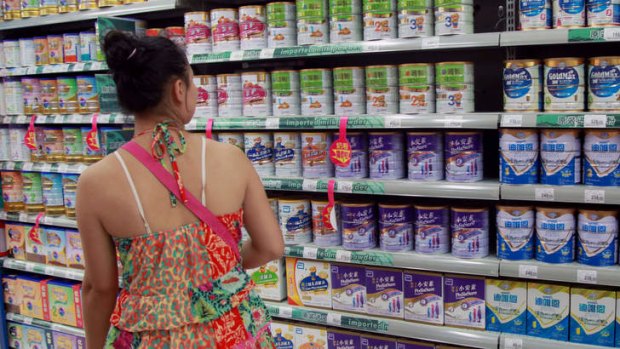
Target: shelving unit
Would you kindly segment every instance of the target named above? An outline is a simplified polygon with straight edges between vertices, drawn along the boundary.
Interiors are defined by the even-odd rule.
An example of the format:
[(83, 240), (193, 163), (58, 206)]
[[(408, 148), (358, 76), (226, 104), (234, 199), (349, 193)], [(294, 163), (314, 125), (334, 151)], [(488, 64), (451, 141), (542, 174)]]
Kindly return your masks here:
[(555, 186), (538, 184), (528, 185), (511, 185), (501, 184), (501, 198), (505, 200), (537, 201), (539, 205), (543, 205), (547, 202), (578, 203), (616, 205), (620, 204), (620, 188), (616, 187), (597, 187), (580, 185), (570, 186)]
[[(57, 114), (55, 115), (36, 115), (35, 124), (55, 124), (59, 125), (66, 124), (92, 124), (93, 116), (92, 114)], [(133, 116), (129, 116), (118, 113), (112, 114), (97, 114), (97, 124), (122, 124), (133, 123)], [(32, 115), (14, 115), (12, 116), (0, 116), (0, 124), (20, 124), (25, 125), (30, 123)]]
[(83, 172), (88, 166), (85, 164), (53, 163), (44, 163), (22, 162), (2, 161), (4, 162), (0, 162), (0, 170), (7, 171), (22, 171), (45, 172), (68, 173), (75, 174), (79, 174)]
[(607, 28), (582, 28), (545, 30), (544, 32), (536, 31), (509, 31), (501, 33), (500, 40), (500, 46), (504, 47), (521, 46), (534, 46), (553, 45), (573, 43), (597, 43), (614, 42), (620, 40), (620, 32), (619, 28), (609, 27)]
[(79, 281), (82, 281), (84, 277), (84, 271), (82, 270), (44, 264), (7, 258), (3, 262), (2, 266), (6, 269), (29, 272), (48, 276), (57, 277)]
[[(41, 220), (40, 219), (40, 224), (54, 226), (77, 229), (77, 224), (75, 219), (71, 219), (63, 216), (59, 217), (43, 216)], [(14, 213), (8, 213), (0, 210), (0, 220), (4, 220), (35, 224), (36, 222), (36, 218), (38, 214)]]
[(72, 63), (38, 66), (7, 68), (0, 69), (0, 77), (29, 76), (39, 75), (44, 74), (65, 73), (90, 72), (98, 72), (107, 70), (108, 68), (106, 62), (90, 62)]
[(500, 116), (500, 127), (517, 128), (581, 128), (604, 129), (616, 129), (620, 128), (620, 114), (612, 114), (593, 112), (587, 113), (566, 113), (562, 114), (540, 113), (527, 113), (523, 114), (515, 113), (505, 113)]
[(7, 321), (11, 321), (27, 325), (35, 325), (41, 328), (65, 333), (79, 336), (84, 337), (86, 332), (82, 329), (77, 328), (60, 324), (53, 323), (29, 317), (21, 315), (22, 314), (7, 313), (6, 316)]

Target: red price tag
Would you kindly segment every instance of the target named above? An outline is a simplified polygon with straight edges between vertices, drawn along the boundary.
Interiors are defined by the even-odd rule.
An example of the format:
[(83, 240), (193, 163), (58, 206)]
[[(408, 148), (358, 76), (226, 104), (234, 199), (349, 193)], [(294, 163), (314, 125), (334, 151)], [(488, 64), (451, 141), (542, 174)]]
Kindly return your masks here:
[(341, 167), (345, 167), (349, 166), (351, 160), (352, 152), (351, 145), (346, 136), (346, 130), (348, 119), (349, 117), (345, 116), (340, 119), (339, 138), (331, 145), (329, 154), (331, 162), (336, 166)]
[(331, 179), (328, 183), (328, 205), (323, 209), (322, 214), (322, 220), (325, 227), (330, 230), (334, 230), (337, 225), (336, 219), (336, 215), (334, 210), (335, 204), (334, 189), (335, 191), (335, 180)]
[(25, 135), (23, 140), (24, 144), (27, 147), (32, 150), (36, 150), (37, 148), (36, 142), (35, 123), (37, 117), (36, 115), (32, 115), (28, 129)]
[(214, 122), (215, 121), (211, 118), (207, 120), (206, 129), (206, 136), (208, 139), (212, 139), (212, 131)]
[(100, 149), (97, 124), (98, 114), (94, 113), (96, 114), (93, 114), (91, 131), (88, 132), (86, 138), (87, 146), (90, 150), (95, 151), (99, 151)]
[(44, 215), (43, 211), (37, 215), (35, 222), (35, 225), (30, 229), (29, 234), (29, 238), (34, 242), (42, 245), (44, 244), (41, 239), (40, 236), (40, 222)]

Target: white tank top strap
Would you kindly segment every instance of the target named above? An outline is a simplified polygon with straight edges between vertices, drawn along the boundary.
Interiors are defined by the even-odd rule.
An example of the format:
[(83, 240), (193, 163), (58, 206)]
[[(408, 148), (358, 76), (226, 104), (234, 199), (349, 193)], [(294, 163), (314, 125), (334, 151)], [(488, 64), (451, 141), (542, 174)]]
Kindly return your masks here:
[(117, 150), (114, 154), (121, 165), (125, 174), (129, 184), (136, 203), (140, 215), (143, 221), (147, 234), (151, 234), (151, 230), (150, 226), (147, 221), (145, 215), (144, 210), (139, 197), (133, 180), (124, 160)]
[(201, 194), (201, 201), (203, 206), (206, 206), (206, 145), (207, 143), (206, 138), (202, 138), (202, 152), (201, 173), (202, 171), (201, 180), (202, 185)]

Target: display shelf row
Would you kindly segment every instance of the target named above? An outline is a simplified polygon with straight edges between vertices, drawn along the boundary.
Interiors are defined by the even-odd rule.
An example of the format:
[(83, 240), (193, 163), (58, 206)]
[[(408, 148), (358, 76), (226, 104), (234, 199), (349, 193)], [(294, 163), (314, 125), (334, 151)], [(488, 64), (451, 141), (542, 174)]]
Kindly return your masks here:
[(43, 264), (34, 262), (18, 260), (11, 258), (7, 258), (3, 260), (2, 266), (6, 269), (29, 272), (44, 275), (74, 280), (78, 281), (82, 281), (84, 277), (84, 271), (80, 270), (57, 266)]
[(24, 162), (2, 161), (0, 164), (0, 170), (9, 171), (21, 171), (44, 172), (66, 173), (77, 174), (81, 174), (89, 166), (81, 163), (56, 163)]
[(501, 114), (500, 121), (500, 127), (517, 128), (609, 128), (620, 128), (620, 114), (598, 112), (582, 113), (565, 113), (561, 114), (541, 113), (531, 113), (527, 114), (513, 113), (507, 113)]
[(541, 202), (578, 203), (593, 204), (603, 204), (616, 205), (620, 204), (620, 187), (598, 187), (581, 185), (567, 186), (557, 186), (537, 184), (525, 185), (516, 185), (500, 184), (500, 198), (506, 200), (534, 201)]
[(0, 77), (22, 76), (59, 73), (89, 72), (103, 71), (108, 69), (107, 64), (104, 62), (94, 61), (96, 62), (86, 62), (74, 63), (56, 64), (24, 67), (6, 68), (0, 70)]
[(500, 349), (556, 349), (560, 348), (565, 349), (603, 349), (608, 347), (566, 342), (562, 342), (546, 339), (527, 336), (520, 336), (509, 334), (500, 334)]
[(82, 337), (85, 337), (85, 332), (84, 330), (60, 324), (53, 323), (33, 318), (19, 314), (7, 313), (6, 316), (6, 320), (27, 325), (34, 325), (44, 329), (52, 330), (54, 331)]
[[(45, 115), (37, 114), (36, 117), (35, 124), (56, 124), (60, 125), (65, 124), (91, 124), (93, 119), (93, 114), (63, 114)], [(112, 114), (97, 114), (97, 124), (120, 124), (133, 123), (133, 116), (130, 116), (118, 113)], [(29, 124), (31, 120), (32, 115), (14, 115), (12, 116), (0, 116), (0, 125), (5, 124)]]
[[(68, 228), (77, 229), (77, 224), (75, 219), (71, 219), (64, 216), (55, 217), (49, 216), (43, 216), (40, 221), (40, 224)], [(24, 212), (18, 213), (0, 211), (0, 220), (12, 221), (26, 223), (35, 224), (37, 217), (37, 213), (32, 214), (22, 213)]]
[(500, 33), (500, 46), (506, 47), (541, 45), (549, 45), (573, 43), (590, 43), (611, 42), (620, 40), (620, 28), (616, 27), (595, 27), (591, 28), (581, 28), (559, 29), (536, 31), (509, 31)]

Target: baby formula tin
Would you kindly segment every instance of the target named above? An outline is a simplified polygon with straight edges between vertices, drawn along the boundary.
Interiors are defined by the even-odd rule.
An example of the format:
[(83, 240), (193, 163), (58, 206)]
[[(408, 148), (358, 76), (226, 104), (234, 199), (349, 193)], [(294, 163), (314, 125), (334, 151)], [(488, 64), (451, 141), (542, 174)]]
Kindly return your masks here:
[[(366, 135), (362, 133), (347, 133), (347, 139), (351, 146), (351, 160), (348, 166), (345, 167), (335, 166), (335, 174), (336, 178), (346, 178), (359, 179), (368, 177), (368, 143)], [(334, 134), (334, 139), (339, 139), (339, 133)]]
[(366, 284), (365, 267), (346, 264), (339, 264), (333, 263), (331, 267), (332, 289), (332, 296), (333, 308), (337, 310), (342, 310), (362, 313), (366, 313), (367, 298), (366, 289)]
[(486, 309), (485, 304), (485, 279), (481, 277), (446, 275), (444, 278), (444, 294), (445, 324), (449, 326), (453, 326), (478, 329), (484, 330), (486, 317), (485, 313)]
[(473, 19), (473, 6), (470, 1), (439, 0), (435, 0), (435, 35), (471, 34), (474, 32)]
[(562, 285), (554, 285), (529, 282), (527, 296), (528, 301), (527, 320), (527, 335), (537, 337), (563, 341), (568, 341), (569, 333), (570, 286)]
[(612, 26), (620, 25), (620, 1), (616, 0), (586, 0), (587, 22), (589, 27)]
[(412, 206), (408, 205), (395, 205), (379, 204), (379, 222), (380, 248), (385, 251), (409, 251), (413, 249), (414, 232), (413, 221), (414, 211)]
[(65, 213), (63, 190), (62, 175), (58, 173), (44, 172), (40, 174), (42, 178), (43, 195), (46, 215), (55, 216), (66, 214)]
[(397, 66), (393, 65), (379, 65), (375, 66), (370, 66), (366, 67), (366, 85), (369, 86), (378, 88), (379, 87), (398, 86), (399, 78), (399, 72)]
[(9, 77), (4, 79), (4, 94), (6, 110), (7, 115), (19, 115), (24, 114), (23, 91), (21, 80), (22, 79)]
[(473, 73), (474, 70), (472, 62), (447, 62), (436, 64), (436, 77), (437, 81), (436, 90), (436, 108), (438, 113), (465, 113), (474, 111), (474, 96)]
[(22, 1), (21, 10), (21, 18), (38, 17), (40, 14), (40, 4), (41, 0), (24, 0)]
[(276, 132), (274, 135), (274, 152), (275, 174), (278, 177), (302, 177), (301, 143), (300, 134), (291, 132)]
[(77, 83), (76, 79), (71, 77), (58, 77), (57, 80), (58, 102), (58, 109), (59, 113), (64, 114), (72, 114), (78, 112), (78, 99), (77, 94), (78, 90)]
[(442, 62), (435, 65), (437, 84), (441, 85), (464, 84), (473, 84), (474, 80), (474, 64), (471, 62), (466, 62)]
[[(87, 139), (88, 135), (91, 130), (91, 126), (81, 127), (83, 150), (83, 161), (87, 163), (93, 163), (98, 161), (103, 158), (103, 150), (101, 146), (99, 150), (92, 149), (90, 145), (89, 147), (89, 142), (93, 142), (91, 140)], [(101, 145), (101, 130), (97, 134), (95, 140)]]
[(535, 217), (533, 207), (525, 206), (508, 206), (498, 205), (496, 222), (497, 226), (497, 254), (498, 258), (508, 260), (528, 260), (534, 258), (534, 239)]
[(30, 149), (25, 145), (23, 141), (26, 134), (26, 128), (21, 126), (13, 125), (9, 125), (10, 152), (9, 153), (10, 161), (30, 161)]
[(544, 75), (545, 79), (544, 93), (545, 101), (545, 111), (583, 111), (585, 108), (585, 89), (584, 66), (584, 60), (580, 58), (554, 58), (550, 59), (545, 59)]
[(543, 262), (550, 263), (570, 263), (574, 261), (575, 252), (574, 248), (576, 223), (574, 215), (575, 209), (537, 208), (536, 219), (536, 259)]
[(618, 220), (616, 211), (604, 211), (580, 210), (578, 217), (577, 259), (579, 263), (594, 266), (611, 266), (617, 264), (618, 238)]
[(504, 111), (538, 111), (542, 110), (542, 74), (541, 76), (542, 66), (540, 60), (510, 60), (505, 62), (503, 73), (503, 81)]
[(226, 143), (235, 146), (241, 150), (242, 151), (244, 151), (244, 135), (241, 133), (219, 132), (217, 136), (219, 142)]
[(435, 181), (442, 180), (444, 175), (443, 146), (442, 134), (438, 132), (407, 132), (407, 139), (408, 169), (408, 179), (416, 181)]
[(78, 6), (78, 10), (84, 10), (97, 9), (98, 7), (98, 0), (77, 0)]
[(320, 17), (315, 18), (299, 18), (297, 22), (297, 42), (299, 46), (325, 44), (329, 42), (329, 23), (326, 18)]
[(47, 37), (49, 53), (49, 64), (60, 64), (64, 63), (64, 54), (63, 47), (64, 45), (62, 35), (48, 35)]
[(397, 4), (397, 0), (363, 0), (364, 40), (368, 41), (384, 39), (392, 39), (397, 37), (398, 31)]
[(51, 162), (61, 162), (65, 161), (65, 153), (63, 137), (63, 132), (61, 128), (51, 127), (43, 127), (44, 139), (44, 148), (46, 161)]
[(426, 323), (438, 325), (443, 325), (444, 321), (443, 296), (443, 276), (439, 274), (424, 273), (416, 271), (407, 270), (403, 272), (404, 284), (404, 316), (406, 320), (416, 321)]
[(526, 331), (527, 295), (527, 282), (502, 280), (498, 279), (486, 279), (486, 326), (487, 331), (491, 331), (516, 334), (525, 335)]
[(223, 9), (212, 9), (210, 15), (210, 21), (212, 29), (213, 52), (218, 53), (228, 51), (235, 51), (240, 49), (240, 35), (238, 11), (234, 8), (225, 8)]
[(22, 17), (21, 14), (21, 1), (17, 0), (4, 0), (2, 6), (3, 4), (4, 10), (4, 20), (18, 19)]
[(2, 191), (4, 206), (4, 210), (7, 212), (19, 212), (24, 210), (23, 180), (21, 172), (11, 171), (4, 171), (0, 173), (2, 185)]
[(208, 11), (199, 11), (195, 12), (187, 12), (184, 16), (184, 26), (185, 38), (188, 54), (208, 53), (212, 53), (212, 45), (211, 40), (212, 34), (211, 29), (210, 16)]
[(261, 176), (273, 176), (275, 173), (275, 169), (273, 159), (273, 141), (272, 134), (267, 132), (263, 132), (259, 133), (244, 133), (244, 147), (246, 155), (252, 163), (257, 172)]
[(99, 100), (97, 92), (96, 80), (94, 76), (77, 76), (76, 83), (77, 83), (77, 87), (78, 109), (79, 113), (95, 113), (99, 112)]
[(59, 13), (62, 13), (75, 12), (78, 10), (77, 5), (77, 0), (65, 0), (59, 2), (58, 9)]
[[(303, 260), (295, 258), (286, 258), (287, 291), (289, 304), (296, 305), (332, 308), (332, 298), (331, 289), (332, 285), (331, 276), (330, 263), (323, 262), (319, 261)], [(307, 347), (313, 347), (313, 344), (308, 344)]]
[(254, 5), (252, 6), (243, 6), (239, 8), (240, 45), (240, 50), (257, 49), (267, 48), (267, 21), (265, 7), (260, 5)]
[(32, 213), (43, 212), (44, 208), (42, 186), (41, 174), (37, 172), (22, 172), (23, 186), (23, 200), (26, 213)]
[(213, 117), (218, 115), (217, 105), (218, 107), (217, 85), (215, 76), (211, 75), (201, 75), (197, 76), (194, 76), (194, 83), (197, 87), (198, 91), (198, 96), (196, 104), (196, 116), (203, 117)]
[(448, 211), (448, 207), (444, 206), (415, 206), (416, 223), (415, 232), (415, 248), (416, 252), (426, 254), (441, 254), (450, 252), (450, 240)]
[[(328, 204), (328, 201), (323, 201), (311, 200), (312, 210), (312, 231), (314, 244), (320, 247), (330, 247), (342, 245), (342, 236), (341, 227), (338, 225), (331, 229), (327, 228), (323, 222), (323, 211)], [(340, 225), (340, 208), (338, 204), (333, 208), (336, 215), (336, 220)]]
[(243, 116), (252, 116), (263, 117), (272, 115), (271, 108), (272, 104), (271, 95), (271, 79), (269, 73), (263, 72), (243, 72), (242, 75), (243, 85), (242, 89), (243, 97)]
[(483, 163), (482, 134), (479, 132), (447, 132), (445, 138), (446, 179), (451, 182), (474, 182), (482, 180), (483, 176)]
[(0, 127), (0, 161), (9, 161), (10, 159), (10, 140), (9, 131), (8, 127)]
[(21, 66), (20, 46), (18, 40), (4, 40), (3, 43), (5, 66), (8, 68)]
[(616, 309), (616, 295), (614, 291), (608, 290), (596, 290), (581, 288), (571, 288), (570, 325), (570, 342), (579, 343), (601, 346), (614, 347), (615, 322), (614, 320)]
[(461, 258), (481, 258), (486, 257), (489, 253), (489, 220), (487, 208), (451, 208), (451, 215), (452, 245), (452, 255)]
[(532, 129), (500, 129), (500, 182), (508, 184), (534, 184), (538, 183), (539, 153), (539, 141), (537, 131)]
[(277, 21), (268, 19), (268, 36), (267, 40), (269, 48), (273, 48), (288, 47), (297, 46), (297, 25), (296, 21)]
[(271, 72), (272, 100), (272, 115), (280, 117), (278, 116), (300, 115), (301, 111), (299, 72), (294, 70), (279, 70)]
[(35, 57), (37, 66), (49, 64), (49, 51), (47, 37), (43, 35), (43, 37), (34, 37)]
[(553, 21), (555, 25), (555, 28), (561, 28), (584, 27), (586, 24), (586, 13), (585, 4), (586, 0), (553, 0)]
[(369, 134), (369, 158), (370, 178), (377, 179), (400, 179), (405, 177), (403, 139), (403, 134), (396, 132), (373, 132)]
[(578, 130), (562, 130), (546, 129), (541, 131), (541, 161), (542, 165), (541, 180), (541, 184), (560, 185), (572, 185), (580, 183), (581, 179), (581, 143)]
[(63, 127), (62, 131), (63, 133), (63, 141), (64, 147), (65, 161), (70, 162), (81, 162), (83, 159), (83, 152), (84, 148), (82, 131), (80, 127)]
[(551, 0), (519, 0), (519, 15), (521, 30), (527, 30), (550, 29), (553, 27), (553, 20), (551, 4)]
[(620, 185), (620, 132), (616, 131), (598, 130), (586, 130), (584, 144), (584, 184), (588, 185), (603, 186), (616, 186)]
[[(588, 109), (594, 111), (605, 111), (616, 110), (620, 108), (620, 57), (596, 57), (590, 59), (590, 63), (588, 69)], [(620, 12), (620, 2), (618, 5)]]
[(330, 18), (330, 42), (333, 43), (355, 42), (362, 41), (363, 37), (362, 20), (362, 16), (358, 14), (345, 14), (343, 15), (332, 15)]
[(239, 117), (242, 113), (242, 93), (241, 74), (221, 74), (216, 76), (217, 82), (218, 116), (223, 117)]
[(94, 31), (85, 31), (79, 33), (80, 43), (80, 50), (79, 61), (84, 62), (95, 61), (97, 57), (97, 39), (96, 35)]
[(426, 37), (434, 35), (432, 0), (399, 0), (398, 2), (399, 38), (420, 37)]
[(333, 177), (334, 173), (334, 166), (329, 159), (329, 150), (332, 140), (331, 135), (325, 132), (306, 132), (301, 134), (302, 156), (302, 160), (303, 178), (324, 178)]
[(64, 203), (66, 215), (69, 218), (76, 218), (76, 200), (77, 186), (79, 175), (75, 174), (62, 174)]
[(36, 114), (41, 112), (40, 104), (41, 98), (41, 87), (39, 79), (33, 78), (21, 78), (23, 92), (22, 93), (24, 105), (24, 113), (28, 115)]
[(64, 59), (65, 63), (77, 63), (81, 56), (80, 49), (80, 44), (81, 46), (79, 34), (75, 33), (67, 33), (63, 34), (64, 54)]
[[(400, 270), (372, 267), (366, 267), (366, 284), (368, 301), (367, 304), (367, 313), (371, 315), (376, 315), (403, 319), (404, 313), (403, 272)], [(380, 343), (379, 347), (383, 347)], [(374, 347), (369, 345), (370, 348)]]
[(365, 69), (362, 67), (341, 67), (333, 69), (334, 101), (334, 109), (336, 115), (357, 115), (366, 113), (365, 77)]
[(359, 203), (353, 204), (344, 202), (341, 206), (341, 211), (343, 242), (343, 248), (350, 250), (363, 250), (376, 247), (376, 216), (374, 203)]
[(330, 69), (305, 69), (300, 71), (301, 99), (301, 109), (302, 115), (308, 116), (327, 115), (332, 115), (334, 111), (332, 78)]
[(279, 218), (281, 229), (284, 235), (285, 244), (290, 245), (294, 245), (312, 242), (312, 214), (311, 205), (309, 200), (294, 200), (280, 199), (278, 202)]
[(34, 38), (20, 38), (19, 41), (19, 61), (21, 62), (21, 66), (33, 66), (37, 65), (37, 61), (35, 47), (35, 42)]
[(434, 68), (433, 64), (419, 63), (414, 64), (404, 64), (399, 66), (400, 105), (400, 112), (404, 114), (435, 113), (435, 109)]

